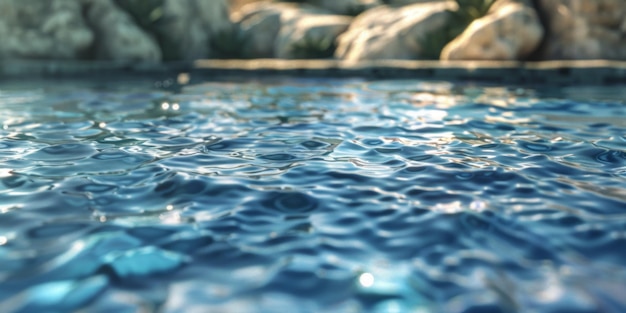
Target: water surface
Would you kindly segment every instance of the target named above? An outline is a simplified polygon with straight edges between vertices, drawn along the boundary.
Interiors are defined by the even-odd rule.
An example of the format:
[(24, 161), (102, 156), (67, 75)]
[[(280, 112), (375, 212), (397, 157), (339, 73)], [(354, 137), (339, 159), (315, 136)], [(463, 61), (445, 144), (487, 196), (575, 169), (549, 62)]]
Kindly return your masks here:
[(385, 81), (292, 79), (283, 81), (207, 82), (164, 88), (162, 83), (52, 81), (0, 84), (0, 304), (4, 312), (566, 312), (625, 312), (626, 284), (626, 86), (541, 88), (411, 80)]

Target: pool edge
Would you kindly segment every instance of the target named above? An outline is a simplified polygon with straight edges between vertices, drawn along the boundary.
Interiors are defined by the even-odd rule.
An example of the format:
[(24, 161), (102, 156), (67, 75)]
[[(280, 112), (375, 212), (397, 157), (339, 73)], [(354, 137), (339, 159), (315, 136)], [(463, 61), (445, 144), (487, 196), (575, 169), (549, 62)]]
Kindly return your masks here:
[(611, 84), (626, 83), (626, 61), (592, 60), (524, 62), (512, 61), (425, 61), (403, 60), (383, 60), (352, 62), (336, 60), (295, 60), (273, 59), (255, 59), (251, 60), (203, 60), (160, 63), (146, 63), (127, 61), (25, 60), (0, 60), (0, 78), (27, 77), (54, 77), (94, 75), (143, 75), (188, 73), (208, 77), (261, 77), (274, 76), (329, 77), (338, 78), (357, 77), (372, 79), (403, 78), (446, 80), (465, 80), (482, 81), (498, 83), (537, 84)]

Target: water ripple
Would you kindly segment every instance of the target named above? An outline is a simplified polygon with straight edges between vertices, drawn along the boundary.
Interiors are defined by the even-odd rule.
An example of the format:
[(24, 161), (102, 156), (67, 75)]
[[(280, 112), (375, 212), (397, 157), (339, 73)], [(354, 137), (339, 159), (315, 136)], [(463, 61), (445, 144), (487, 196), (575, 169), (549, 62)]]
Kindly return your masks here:
[(218, 311), (275, 312), (289, 306), (295, 312), (579, 312), (624, 311), (626, 245), (626, 109), (621, 86), (580, 89), (457, 84), (449, 82), (292, 79), (288, 82), (207, 82), (182, 88), (167, 83), (169, 91), (150, 91), (155, 82), (93, 84), (88, 82), (21, 86), (4, 82), (0, 88), (3, 121), (0, 130), (0, 293), (0, 307), (9, 312), (52, 311)]

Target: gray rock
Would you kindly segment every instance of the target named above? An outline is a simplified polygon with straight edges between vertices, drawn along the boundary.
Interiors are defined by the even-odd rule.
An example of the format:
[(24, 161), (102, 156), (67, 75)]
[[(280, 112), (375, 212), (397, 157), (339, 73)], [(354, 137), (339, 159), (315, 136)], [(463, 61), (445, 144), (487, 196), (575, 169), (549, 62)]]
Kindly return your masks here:
[(537, 49), (544, 35), (544, 31), (538, 16), (533, 8), (524, 4), (505, 0), (502, 5), (494, 5), (489, 14), (472, 22), (463, 33), (447, 45), (441, 53), (441, 60), (522, 60)]
[(95, 56), (97, 59), (112, 60), (160, 61), (161, 57), (161, 51), (156, 41), (152, 36), (135, 24), (130, 15), (120, 8), (112, 0), (83, 0), (86, 17), (89, 23), (93, 28), (97, 37), (95, 51)]
[(348, 28), (352, 20), (350, 16), (334, 15), (310, 14), (303, 14), (298, 17), (292, 19), (287, 23), (282, 26), (276, 41), (275, 49), (277, 58), (295, 59), (302, 58), (325, 58), (332, 57), (335, 49), (335, 43), (338, 36)]
[(432, 2), (436, 2), (449, 1), (447, 0), (385, 0), (387, 1), (383, 1), (388, 5), (393, 6), (400, 6), (413, 4), (418, 3)]
[(439, 33), (443, 33), (451, 17), (448, 10), (457, 10), (457, 5), (452, 0), (443, 2), (435, 2), (419, 3), (395, 8), (387, 6), (381, 6), (371, 9), (356, 17), (349, 29), (338, 38), (338, 45), (335, 56), (340, 59), (354, 61), (380, 59), (420, 59), (426, 57), (428, 48), (425, 42), (429, 36), (435, 36)]
[(243, 6), (240, 11), (234, 13), (231, 18), (238, 27), (238, 36), (243, 42), (240, 53), (243, 58), (270, 58), (274, 56), (274, 43), (281, 26), (281, 15), (284, 10), (292, 10), (296, 5), (277, 3), (254, 2)]
[(368, 9), (378, 6), (382, 4), (379, 0), (308, 0), (307, 3), (314, 6), (322, 8), (331, 12), (335, 14), (342, 15), (357, 15)]
[(229, 19), (227, 0), (164, 0), (163, 12), (161, 25), (153, 29), (161, 44), (166, 59), (196, 59), (216, 56), (217, 52), (212, 50), (212, 46), (219, 46), (230, 45), (230, 42), (218, 42), (218, 38), (224, 41), (230, 40), (229, 35), (232, 31), (232, 24)]
[(613, 59), (626, 60), (626, 10), (626, 0), (538, 0), (539, 8), (544, 15), (548, 24), (546, 45), (542, 55), (544, 59)]
[(80, 3), (73, 0), (1, 0), (0, 5), (0, 37), (3, 41), (0, 45), (0, 58), (68, 59), (80, 58), (87, 52), (94, 40), (94, 35), (85, 22), (82, 16)]
[(272, 58), (277, 56), (275, 51), (278, 35), (284, 24), (289, 24), (293, 20), (303, 15), (310, 14), (327, 14), (328, 11), (305, 5), (298, 5), (291, 3), (256, 2), (245, 5), (237, 12), (233, 13), (231, 18), (238, 27), (238, 32), (237, 37), (242, 41), (240, 51), (241, 56), (245, 58)]

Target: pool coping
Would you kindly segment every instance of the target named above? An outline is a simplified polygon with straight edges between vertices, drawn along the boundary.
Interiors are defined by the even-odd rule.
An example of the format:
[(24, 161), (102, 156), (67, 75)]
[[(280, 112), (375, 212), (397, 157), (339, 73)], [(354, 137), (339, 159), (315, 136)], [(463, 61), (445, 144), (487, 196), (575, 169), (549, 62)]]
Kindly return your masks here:
[(592, 60), (522, 62), (514, 61), (436, 61), (390, 60), (363, 61), (355, 62), (336, 60), (295, 60), (273, 59), (253, 59), (251, 60), (204, 60), (158, 63), (127, 61), (31, 60), (0, 60), (0, 78), (31, 77), (57, 77), (119, 75), (135, 75), (146, 76), (158, 74), (175, 75), (183, 73), (208, 79), (213, 78), (259, 78), (271, 76), (337, 78), (356, 77), (370, 79), (382, 79), (405, 78), (444, 80), (466, 80), (499, 83), (538, 84), (626, 84), (626, 61)]

